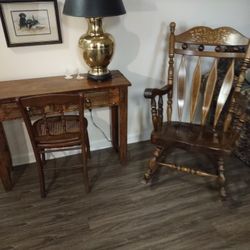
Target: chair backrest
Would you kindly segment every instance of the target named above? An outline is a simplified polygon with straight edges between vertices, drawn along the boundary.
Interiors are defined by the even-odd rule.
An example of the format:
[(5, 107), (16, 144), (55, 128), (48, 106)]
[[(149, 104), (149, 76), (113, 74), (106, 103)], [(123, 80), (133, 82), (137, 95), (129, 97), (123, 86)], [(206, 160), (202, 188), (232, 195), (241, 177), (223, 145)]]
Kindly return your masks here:
[[(190, 114), (188, 120), (194, 123), (197, 109), (201, 101), (200, 120), (201, 125), (205, 125), (210, 111), (212, 101), (216, 99), (216, 107), (213, 116), (213, 127), (216, 127), (221, 114), (229, 97), (233, 96), (240, 91), (241, 86), (244, 80), (244, 73), (250, 61), (250, 54), (249, 39), (237, 31), (229, 27), (222, 27), (215, 29), (203, 26), (197, 26), (177, 35), (175, 33), (175, 24), (173, 21), (170, 25), (169, 50), (169, 63), (167, 84), (172, 88), (168, 95), (167, 117), (169, 122), (172, 117), (172, 107), (173, 89), (173, 84), (176, 80), (178, 118), (181, 122), (183, 119), (184, 106), (188, 104), (188, 110)], [(218, 96), (214, 96), (218, 77), (218, 60), (227, 58), (230, 62), (226, 71), (222, 84), (219, 90)], [(235, 59), (243, 59), (241, 66), (239, 76), (235, 76)], [(209, 71), (205, 86), (202, 86), (202, 76), (207, 69)], [(233, 112), (233, 103), (230, 103), (231, 112)], [(228, 124), (224, 124), (225, 130)], [(231, 102), (235, 101), (233, 97)], [(207, 68), (211, 63), (211, 67)]]
[(17, 100), (18, 106), (19, 106), (31, 140), (32, 144), (35, 143), (36, 132), (33, 127), (32, 124), (39, 119), (42, 119), (44, 124), (45, 128), (46, 135), (49, 135), (49, 125), (48, 121), (49, 117), (53, 116), (53, 117), (57, 116), (60, 120), (63, 128), (62, 133), (66, 133), (66, 127), (65, 114), (69, 106), (74, 105), (77, 112), (78, 112), (80, 126), (79, 131), (83, 136), (85, 127), (84, 120), (84, 98), (83, 94), (48, 94), (42, 95), (28, 97), (18, 98)]

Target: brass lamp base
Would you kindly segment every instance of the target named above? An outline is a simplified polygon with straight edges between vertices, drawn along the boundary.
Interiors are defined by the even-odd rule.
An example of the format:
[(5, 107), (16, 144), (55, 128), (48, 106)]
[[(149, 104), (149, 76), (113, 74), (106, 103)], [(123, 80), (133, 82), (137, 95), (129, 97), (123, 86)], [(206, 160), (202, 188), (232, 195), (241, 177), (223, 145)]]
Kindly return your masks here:
[(88, 78), (97, 81), (103, 81), (107, 80), (111, 78), (111, 74), (107, 67), (112, 59), (114, 48), (114, 41), (113, 37), (109, 34), (103, 32), (102, 25), (102, 18), (88, 18), (88, 30), (86, 34), (80, 37), (79, 42), (79, 47), (83, 49), (83, 57), (86, 63), (90, 68), (88, 74)]
[(111, 72), (109, 72), (106, 74), (104, 74), (94, 75), (89, 72), (88, 71), (87, 77), (88, 79), (96, 81), (104, 81), (108, 80), (112, 78), (112, 76)]

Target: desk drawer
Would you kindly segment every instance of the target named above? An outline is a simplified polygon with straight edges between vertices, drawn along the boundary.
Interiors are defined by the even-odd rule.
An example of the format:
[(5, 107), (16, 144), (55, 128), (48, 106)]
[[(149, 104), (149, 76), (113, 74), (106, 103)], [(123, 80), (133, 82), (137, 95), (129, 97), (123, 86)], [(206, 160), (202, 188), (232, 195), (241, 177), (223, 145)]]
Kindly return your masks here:
[[(109, 106), (118, 105), (119, 103), (119, 89), (117, 88), (113, 88), (115, 89), (103, 90), (105, 91), (92, 92), (88, 92), (84, 93), (85, 99), (87, 99), (89, 100), (92, 107), (105, 107)], [(86, 101), (85, 109), (86, 108), (88, 108), (88, 105)]]
[(9, 120), (11, 120), (19, 118), (22, 116), (17, 105), (14, 103), (9, 103), (7, 104), (0, 104), (0, 121)]
[[(92, 108), (103, 107), (109, 107), (115, 105), (119, 105), (119, 89), (117, 88), (113, 88), (115, 89), (112, 89), (101, 91), (94, 92), (94, 91), (84, 93), (85, 97), (85, 99), (88, 99), (90, 104)], [(15, 103), (10, 103), (6, 104), (0, 104), (0, 121), (18, 119), (16, 118), (21, 118), (21, 114), (19, 110), (19, 109)], [(67, 109), (69, 112), (72, 111), (76, 110), (76, 107), (70, 105)], [(87, 101), (85, 104), (85, 108), (89, 108)], [(36, 112), (34, 112), (35, 116)], [(52, 112), (53, 114), (53, 109)]]

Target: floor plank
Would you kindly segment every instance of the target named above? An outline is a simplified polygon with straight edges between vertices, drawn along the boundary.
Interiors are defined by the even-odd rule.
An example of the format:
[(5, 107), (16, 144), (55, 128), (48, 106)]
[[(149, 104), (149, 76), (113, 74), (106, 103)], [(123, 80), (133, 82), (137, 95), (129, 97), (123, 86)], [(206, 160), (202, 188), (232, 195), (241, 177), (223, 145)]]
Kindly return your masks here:
[[(80, 156), (73, 156), (49, 162), (46, 172), (46, 181), (49, 192), (46, 199), (40, 199), (36, 168), (34, 164), (14, 168), (13, 175), (15, 185), (13, 191), (6, 193), (0, 188), (0, 250), (7, 250), (47, 249), (52, 250), (62, 249), (91, 250), (152, 250), (223, 249), (250, 250), (250, 168), (234, 157), (226, 159), (226, 172), (229, 197), (227, 201), (221, 201), (213, 181), (203, 178), (177, 173), (171, 170), (162, 169), (149, 186), (141, 183), (142, 177), (152, 150), (152, 146), (148, 141), (129, 145), (129, 160), (126, 167), (120, 166), (117, 156), (113, 150), (109, 149), (93, 152), (92, 157), (88, 165), (92, 184), (91, 194), (85, 195), (81, 169), (70, 169), (79, 163)], [(170, 157), (191, 164), (201, 164), (208, 169), (212, 168), (211, 163), (199, 155), (189, 155), (182, 151), (176, 149)], [(55, 171), (52, 169), (55, 165), (59, 168)], [(60, 166), (70, 168), (65, 169)]]

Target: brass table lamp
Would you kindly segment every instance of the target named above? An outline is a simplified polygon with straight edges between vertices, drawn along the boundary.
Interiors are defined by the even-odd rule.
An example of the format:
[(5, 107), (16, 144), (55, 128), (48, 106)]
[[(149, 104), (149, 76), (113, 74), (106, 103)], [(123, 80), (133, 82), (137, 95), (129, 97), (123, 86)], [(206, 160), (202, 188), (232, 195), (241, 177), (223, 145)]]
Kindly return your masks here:
[(86, 63), (90, 68), (88, 74), (88, 78), (98, 81), (104, 81), (111, 78), (111, 74), (107, 67), (109, 64), (112, 58), (114, 50), (114, 41), (113, 37), (109, 34), (104, 32), (102, 26), (102, 18), (104, 17), (121, 15), (126, 13), (122, 0), (66, 0), (64, 5), (63, 14), (73, 16), (79, 17), (83, 17), (87, 18), (88, 22), (88, 28), (87, 33), (81, 36), (79, 40), (79, 47), (83, 49), (83, 57)]

